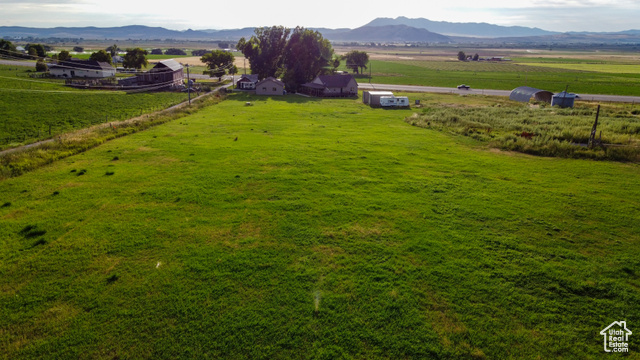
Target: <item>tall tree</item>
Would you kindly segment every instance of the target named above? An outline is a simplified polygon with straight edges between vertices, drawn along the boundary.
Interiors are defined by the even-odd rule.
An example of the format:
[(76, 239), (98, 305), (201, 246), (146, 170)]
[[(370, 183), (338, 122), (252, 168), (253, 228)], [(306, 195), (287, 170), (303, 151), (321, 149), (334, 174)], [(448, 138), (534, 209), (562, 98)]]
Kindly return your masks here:
[(205, 73), (219, 78), (223, 76), (226, 72), (226, 70), (231, 68), (235, 59), (234, 54), (220, 50), (214, 50), (214, 51), (207, 53), (202, 56), (200, 60), (207, 65), (208, 71), (205, 71)]
[(343, 58), (346, 62), (346, 66), (356, 73), (363, 73), (366, 68), (367, 70), (367, 65), (369, 62), (369, 57), (367, 53), (362, 51), (353, 50), (343, 56)]
[(283, 76), (283, 80), (289, 90), (296, 91), (299, 85), (309, 82), (322, 73), (331, 73), (333, 62), (333, 50), (329, 41), (325, 39), (319, 32), (297, 26), (293, 31), (284, 50), (284, 58), (285, 70)]
[(74, 48), (73, 46), (73, 51), (76, 52), (80, 53), (84, 52), (84, 48), (79, 46), (75, 46)]
[(457, 56), (458, 60), (461, 61), (465, 61), (466, 59), (466, 55), (463, 51), (459, 51), (458, 55)]
[(146, 58), (148, 52), (140, 48), (129, 48), (124, 56), (123, 66), (126, 68), (134, 68), (139, 70), (143, 67), (147, 68), (148, 62)]
[(119, 50), (120, 50), (116, 44), (113, 44), (113, 45), (105, 49), (105, 50), (109, 52), (112, 57), (116, 56)]
[(261, 78), (279, 75), (282, 71), (284, 50), (287, 44), (287, 40), (291, 30), (280, 26), (274, 26), (270, 28), (264, 27), (254, 29), (255, 34), (247, 41), (244, 37), (240, 39), (236, 47), (250, 62), (251, 73), (256, 74)]
[(90, 60), (101, 62), (105, 62), (111, 64), (112, 62), (112, 58), (110, 53), (105, 50), (100, 50), (97, 52), (91, 53)]

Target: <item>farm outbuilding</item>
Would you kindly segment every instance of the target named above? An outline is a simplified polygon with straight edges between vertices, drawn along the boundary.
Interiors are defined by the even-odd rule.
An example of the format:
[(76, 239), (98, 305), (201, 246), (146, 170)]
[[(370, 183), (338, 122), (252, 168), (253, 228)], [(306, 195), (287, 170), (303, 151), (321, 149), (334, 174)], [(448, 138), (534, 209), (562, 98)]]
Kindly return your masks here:
[(381, 102), (380, 101), (381, 97), (385, 96), (389, 96), (393, 97), (394, 96), (393, 92), (385, 91), (363, 91), (363, 103), (367, 104), (373, 107), (377, 107), (381, 106)]
[(558, 106), (562, 108), (572, 108), (574, 107), (574, 103), (577, 96), (577, 95), (572, 93), (568, 93), (564, 91), (553, 96), (551, 104), (553, 106)]
[(171, 59), (163, 60), (156, 64), (151, 70), (136, 77), (138, 85), (149, 85), (153, 84), (162, 85), (167, 87), (180, 86), (183, 84), (184, 77), (183, 66), (175, 60)]
[(551, 103), (553, 95), (553, 93), (549, 91), (537, 89), (531, 87), (523, 86), (515, 89), (511, 92), (510, 96), (510, 100), (522, 102), (529, 102), (533, 98), (537, 101), (541, 101)]
[(48, 65), (51, 76), (67, 78), (102, 78), (115, 76), (116, 69), (108, 63), (91, 60), (71, 59), (65, 61), (61, 61), (56, 64)]

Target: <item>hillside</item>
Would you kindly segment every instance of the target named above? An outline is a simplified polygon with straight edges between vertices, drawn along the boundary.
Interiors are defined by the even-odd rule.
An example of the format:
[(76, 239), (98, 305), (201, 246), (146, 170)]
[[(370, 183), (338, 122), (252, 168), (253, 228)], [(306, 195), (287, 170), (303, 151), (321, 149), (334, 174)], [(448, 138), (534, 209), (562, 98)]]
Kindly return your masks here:
[(377, 26), (404, 25), (429, 30), (429, 31), (446, 35), (457, 36), (480, 37), (510, 37), (551, 35), (557, 33), (536, 28), (532, 28), (517, 26), (502, 26), (485, 23), (457, 23), (441, 21), (433, 21), (423, 18), (418, 18), (414, 19), (403, 17), (399, 17), (395, 19), (389, 18), (377, 18), (364, 26)]
[(404, 25), (389, 25), (385, 26), (366, 26), (345, 32), (339, 33), (334, 33), (327, 37), (332, 40), (341, 41), (358, 41), (365, 42), (369, 41), (382, 42), (419, 42), (442, 43), (449, 43), (453, 42), (450, 38), (424, 29), (420, 29)]

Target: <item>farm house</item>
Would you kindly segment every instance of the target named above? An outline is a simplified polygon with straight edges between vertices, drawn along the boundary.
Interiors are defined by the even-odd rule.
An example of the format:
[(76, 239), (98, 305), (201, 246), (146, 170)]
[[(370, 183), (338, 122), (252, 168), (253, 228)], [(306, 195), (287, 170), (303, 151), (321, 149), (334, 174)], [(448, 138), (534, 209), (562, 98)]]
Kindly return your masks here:
[(284, 95), (284, 90), (285, 84), (281, 81), (272, 77), (269, 77), (261, 81), (256, 84), (256, 95)]
[(358, 89), (358, 85), (355, 79), (352, 75), (318, 75), (312, 82), (304, 84), (301, 87), (302, 92), (312, 96), (327, 97), (352, 97), (357, 96)]
[(115, 76), (116, 69), (108, 63), (91, 60), (70, 59), (66, 61), (61, 61), (56, 64), (48, 65), (50, 74), (55, 77), (72, 78), (102, 78)]
[(245, 74), (240, 77), (240, 78), (236, 83), (236, 88), (240, 90), (254, 90), (256, 89), (256, 85), (259, 81), (258, 76), (257, 74)]

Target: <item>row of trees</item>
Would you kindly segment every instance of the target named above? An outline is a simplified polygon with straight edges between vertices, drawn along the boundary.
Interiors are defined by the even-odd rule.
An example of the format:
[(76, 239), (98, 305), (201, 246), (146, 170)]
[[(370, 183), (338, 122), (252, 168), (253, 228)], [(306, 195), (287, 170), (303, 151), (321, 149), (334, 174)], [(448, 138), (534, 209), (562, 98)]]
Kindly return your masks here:
[(289, 90), (294, 91), (302, 84), (310, 81), (318, 75), (334, 71), (340, 65), (340, 59), (336, 57), (329, 41), (325, 39), (319, 32), (301, 27), (291, 29), (280, 26), (274, 26), (270, 28), (263, 27), (254, 29), (255, 34), (248, 40), (241, 38), (236, 47), (250, 62), (251, 74), (257, 74), (259, 78), (274, 77), (281, 77)]
[[(457, 56), (459, 61), (466, 61), (468, 58), (466, 54), (462, 51), (460, 51)], [(479, 59), (479, 54), (475, 53), (471, 58), (472, 61), (478, 61)]]

